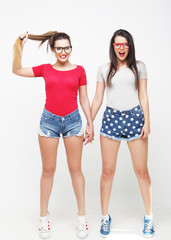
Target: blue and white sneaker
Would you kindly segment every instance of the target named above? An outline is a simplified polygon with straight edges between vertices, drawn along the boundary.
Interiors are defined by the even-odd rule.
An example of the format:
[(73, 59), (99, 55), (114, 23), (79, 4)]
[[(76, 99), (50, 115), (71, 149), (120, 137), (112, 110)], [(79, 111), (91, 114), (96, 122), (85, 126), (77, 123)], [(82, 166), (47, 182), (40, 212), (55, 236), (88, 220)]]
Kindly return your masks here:
[(110, 230), (111, 221), (111, 217), (109, 214), (109, 220), (105, 219), (102, 219), (101, 224), (100, 235), (105, 238), (108, 237), (111, 231)]
[(154, 236), (155, 230), (154, 232), (153, 221), (150, 219), (148, 219), (144, 217), (144, 226), (143, 233), (144, 237), (149, 238)]

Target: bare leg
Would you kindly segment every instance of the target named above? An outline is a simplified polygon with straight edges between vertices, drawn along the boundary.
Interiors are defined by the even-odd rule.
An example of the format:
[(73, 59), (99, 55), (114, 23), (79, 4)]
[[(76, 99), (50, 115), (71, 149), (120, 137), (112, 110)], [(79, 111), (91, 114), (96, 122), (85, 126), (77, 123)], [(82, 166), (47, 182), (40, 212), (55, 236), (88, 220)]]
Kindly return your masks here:
[(83, 147), (83, 137), (73, 136), (69, 137), (64, 138), (64, 142), (67, 156), (68, 166), (70, 173), (75, 194), (77, 200), (78, 210), (78, 215), (83, 216), (85, 215), (85, 181), (81, 168), (82, 149)]
[(128, 142), (128, 146), (131, 154), (133, 164), (136, 176), (137, 176), (138, 181), (142, 196), (144, 202), (145, 210), (146, 214), (149, 215), (152, 213), (152, 199), (151, 186), (151, 182), (148, 171), (147, 165), (148, 145), (148, 138), (144, 138), (144, 139), (141, 138), (139, 139)]
[(52, 188), (53, 184), (53, 180), (56, 167), (56, 162), (58, 143), (59, 145), (59, 139), (55, 138), (51, 138), (43, 137), (39, 135), (39, 142), (42, 160), (42, 174), (40, 184), (41, 191), (40, 196), (40, 216), (42, 216), (42, 217), (47, 215), (48, 204)]
[(102, 162), (102, 166), (101, 185), (101, 203), (102, 213), (103, 215), (107, 215), (108, 213), (108, 208), (111, 191), (114, 173), (115, 173), (117, 156), (120, 144), (120, 142), (103, 136), (100, 136), (101, 148)]

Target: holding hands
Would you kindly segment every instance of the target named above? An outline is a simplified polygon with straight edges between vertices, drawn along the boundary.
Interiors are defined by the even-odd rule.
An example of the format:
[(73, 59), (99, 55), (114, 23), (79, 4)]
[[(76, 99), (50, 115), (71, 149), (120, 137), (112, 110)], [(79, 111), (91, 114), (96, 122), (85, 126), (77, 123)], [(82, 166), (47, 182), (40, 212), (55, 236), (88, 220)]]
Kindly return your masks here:
[(94, 128), (93, 124), (94, 123), (90, 124), (88, 122), (86, 127), (84, 141), (85, 141), (84, 145), (88, 144), (90, 142), (91, 142), (91, 144), (94, 139)]

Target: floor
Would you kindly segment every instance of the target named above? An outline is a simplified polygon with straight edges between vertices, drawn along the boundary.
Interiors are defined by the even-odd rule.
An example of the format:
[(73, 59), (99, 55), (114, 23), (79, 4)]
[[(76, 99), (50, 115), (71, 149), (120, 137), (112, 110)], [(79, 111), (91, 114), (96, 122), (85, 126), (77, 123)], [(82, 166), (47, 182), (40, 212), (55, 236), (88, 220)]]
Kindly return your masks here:
[[(23, 209), (8, 209), (8, 213), (5, 209), (1, 209), (0, 220), (0, 235), (2, 240), (40, 240), (37, 229), (38, 215), (37, 210)], [(142, 236), (143, 220), (143, 215), (142, 210), (133, 208), (134, 209), (117, 209), (113, 208), (115, 209), (111, 209), (112, 222), (111, 235), (106, 239), (111, 240), (140, 240), (145, 238)], [(51, 219), (51, 227), (52, 231), (50, 240), (60, 240), (64, 239), (69, 240), (78, 240), (75, 234), (75, 227), (76, 217), (74, 213), (70, 208), (68, 210), (63, 208), (63, 209), (51, 211), (50, 213)], [(153, 213), (154, 217), (154, 225), (156, 233), (152, 240), (171, 240), (170, 228), (171, 226), (171, 209), (154, 209)], [(89, 235), (87, 240), (103, 240), (99, 235), (100, 219), (100, 215), (98, 209), (89, 210), (87, 213), (88, 218), (89, 230)]]

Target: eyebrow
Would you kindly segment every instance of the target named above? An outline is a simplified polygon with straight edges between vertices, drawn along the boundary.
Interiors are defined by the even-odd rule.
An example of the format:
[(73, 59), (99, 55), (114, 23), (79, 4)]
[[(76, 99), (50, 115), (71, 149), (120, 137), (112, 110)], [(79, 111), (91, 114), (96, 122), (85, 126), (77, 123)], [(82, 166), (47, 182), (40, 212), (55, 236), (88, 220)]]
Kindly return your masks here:
[(67, 47), (71, 47), (69, 45), (67, 46), (63, 46), (65, 47), (59, 46), (53, 46), (56, 47), (62, 48)]

